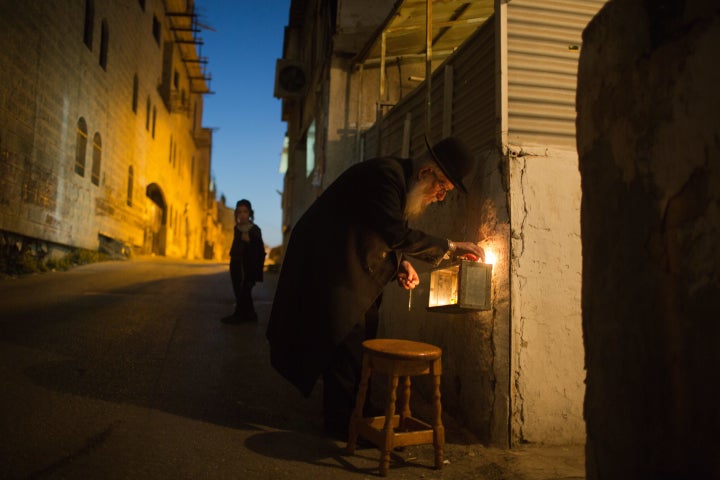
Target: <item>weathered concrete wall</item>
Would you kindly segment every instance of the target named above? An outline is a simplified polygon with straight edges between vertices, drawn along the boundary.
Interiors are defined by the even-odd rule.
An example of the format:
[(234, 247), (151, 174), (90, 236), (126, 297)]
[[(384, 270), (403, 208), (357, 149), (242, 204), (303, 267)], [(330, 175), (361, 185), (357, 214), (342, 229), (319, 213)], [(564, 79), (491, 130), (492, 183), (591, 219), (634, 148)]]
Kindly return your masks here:
[(720, 478), (720, 408), (720, 391), (716, 381), (720, 360), (720, 248), (720, 124), (716, 118), (720, 107), (720, 49), (720, 8), (715, 1), (651, 2), (630, 0), (610, 2), (586, 29), (580, 61), (577, 128), (582, 182), (583, 294), (583, 323), (588, 376), (585, 409), (587, 428), (587, 479)]
[(508, 446), (509, 390), (510, 375), (509, 365), (510, 343), (509, 333), (510, 303), (509, 263), (510, 255), (510, 233), (507, 206), (507, 193), (502, 173), (503, 157), (499, 151), (492, 149), (476, 153), (478, 164), (471, 176), (465, 180), (470, 192), (466, 197), (454, 190), (441, 205), (433, 205), (413, 226), (435, 234), (445, 234), (455, 240), (479, 241), (488, 253), (492, 252), (497, 260), (493, 267), (491, 310), (452, 314), (427, 311), (431, 266), (418, 261), (413, 261), (422, 281), (412, 294), (412, 308), (408, 310), (409, 294), (394, 283), (385, 288), (382, 311), (381, 334), (390, 337), (415, 339), (440, 346), (443, 350), (443, 408), (467, 426), (482, 443)]
[(512, 444), (524, 442), (551, 444), (584, 443), (585, 427), (582, 415), (585, 376), (584, 369), (580, 300), (582, 258), (580, 248), (580, 183), (576, 152), (526, 146), (510, 150), (509, 165), (512, 244), (511, 276), (512, 326), (511, 359), (512, 385)]

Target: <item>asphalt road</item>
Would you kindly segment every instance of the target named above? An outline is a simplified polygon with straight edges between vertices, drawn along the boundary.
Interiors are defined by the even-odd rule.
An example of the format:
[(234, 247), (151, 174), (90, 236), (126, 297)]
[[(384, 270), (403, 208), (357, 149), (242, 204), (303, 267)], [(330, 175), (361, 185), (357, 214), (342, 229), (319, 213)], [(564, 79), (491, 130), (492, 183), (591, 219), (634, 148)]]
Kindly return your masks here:
[[(228, 326), (219, 321), (234, 308), (227, 265), (146, 257), (123, 262), (105, 262), (67, 270), (0, 281), (0, 479), (354, 479), (377, 478), (378, 451), (363, 448), (351, 456), (343, 454), (344, 443), (326, 437), (321, 430), (319, 385), (307, 400), (270, 368), (264, 334), (277, 274), (271, 274), (253, 291), (260, 321)], [(431, 446), (410, 447), (394, 456), (388, 478), (508, 480), (518, 479), (584, 478), (582, 447), (538, 447), (509, 450), (485, 448), (448, 417), (445, 467), (435, 471)]]

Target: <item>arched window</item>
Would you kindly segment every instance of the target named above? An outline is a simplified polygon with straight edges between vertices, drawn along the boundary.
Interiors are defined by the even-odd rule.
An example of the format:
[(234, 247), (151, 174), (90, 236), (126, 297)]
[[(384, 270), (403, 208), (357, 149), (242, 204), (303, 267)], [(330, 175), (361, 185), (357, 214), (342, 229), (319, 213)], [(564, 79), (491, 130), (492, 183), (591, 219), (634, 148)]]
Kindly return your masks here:
[(87, 126), (84, 118), (80, 117), (77, 123), (76, 138), (75, 170), (78, 175), (84, 176), (85, 170), (85, 162), (87, 142), (88, 135), (87, 132)]
[(135, 74), (133, 80), (132, 104), (132, 109), (134, 113), (137, 113), (138, 102), (139, 88), (139, 82), (137, 74)]
[(92, 51), (93, 34), (94, 26), (94, 0), (86, 0), (85, 5), (85, 14), (84, 31), (83, 40), (86, 46)]
[(106, 71), (107, 65), (109, 34), (107, 20), (103, 19), (101, 23), (101, 40), (99, 62), (100, 66)]
[(128, 173), (127, 194), (127, 198), (126, 202), (128, 206), (132, 206), (133, 202), (132, 200), (133, 198), (134, 175), (133, 166), (128, 166)]
[(154, 106), (153, 108), (152, 117), (152, 138), (155, 138), (155, 130), (156, 124), (157, 110)]
[(100, 133), (96, 132), (93, 139), (93, 148), (92, 165), (91, 180), (94, 185), (99, 185), (100, 181), (101, 158), (102, 154), (102, 145)]

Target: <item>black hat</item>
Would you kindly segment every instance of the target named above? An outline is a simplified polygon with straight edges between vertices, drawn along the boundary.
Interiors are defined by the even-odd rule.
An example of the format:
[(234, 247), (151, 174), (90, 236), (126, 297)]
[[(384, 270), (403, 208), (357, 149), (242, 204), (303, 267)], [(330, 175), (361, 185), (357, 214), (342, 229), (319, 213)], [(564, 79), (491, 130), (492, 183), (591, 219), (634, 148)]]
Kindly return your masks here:
[(473, 156), (469, 149), (455, 137), (447, 137), (431, 147), (427, 136), (425, 136), (425, 140), (428, 150), (445, 175), (451, 181), (453, 185), (464, 193), (468, 193), (466, 189), (461, 180), (470, 172), (473, 161)]

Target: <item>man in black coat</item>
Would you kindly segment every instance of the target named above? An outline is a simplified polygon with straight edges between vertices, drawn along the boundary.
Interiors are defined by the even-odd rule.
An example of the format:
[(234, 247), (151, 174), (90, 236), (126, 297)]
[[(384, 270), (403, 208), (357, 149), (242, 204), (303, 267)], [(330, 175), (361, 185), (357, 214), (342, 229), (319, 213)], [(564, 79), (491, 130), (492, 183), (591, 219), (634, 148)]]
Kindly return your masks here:
[(472, 254), (484, 260), (484, 251), (473, 242), (455, 242), (408, 227), (408, 220), (421, 214), (430, 203), (441, 201), (455, 187), (466, 193), (462, 180), (472, 167), (472, 155), (458, 139), (449, 137), (432, 147), (426, 142), (427, 150), (419, 159), (402, 159), (394, 157), (375, 158), (353, 165), (337, 178), (308, 209), (294, 227), (285, 252), (267, 331), (273, 367), (308, 397), (318, 378), (323, 375), (323, 412), (326, 431), (344, 436), (355, 401), (361, 363), (361, 342), (376, 335), (379, 303), (383, 288), (394, 278), (405, 289), (414, 289), (420, 280), (408, 257), (414, 257), (437, 266), (446, 255)]

